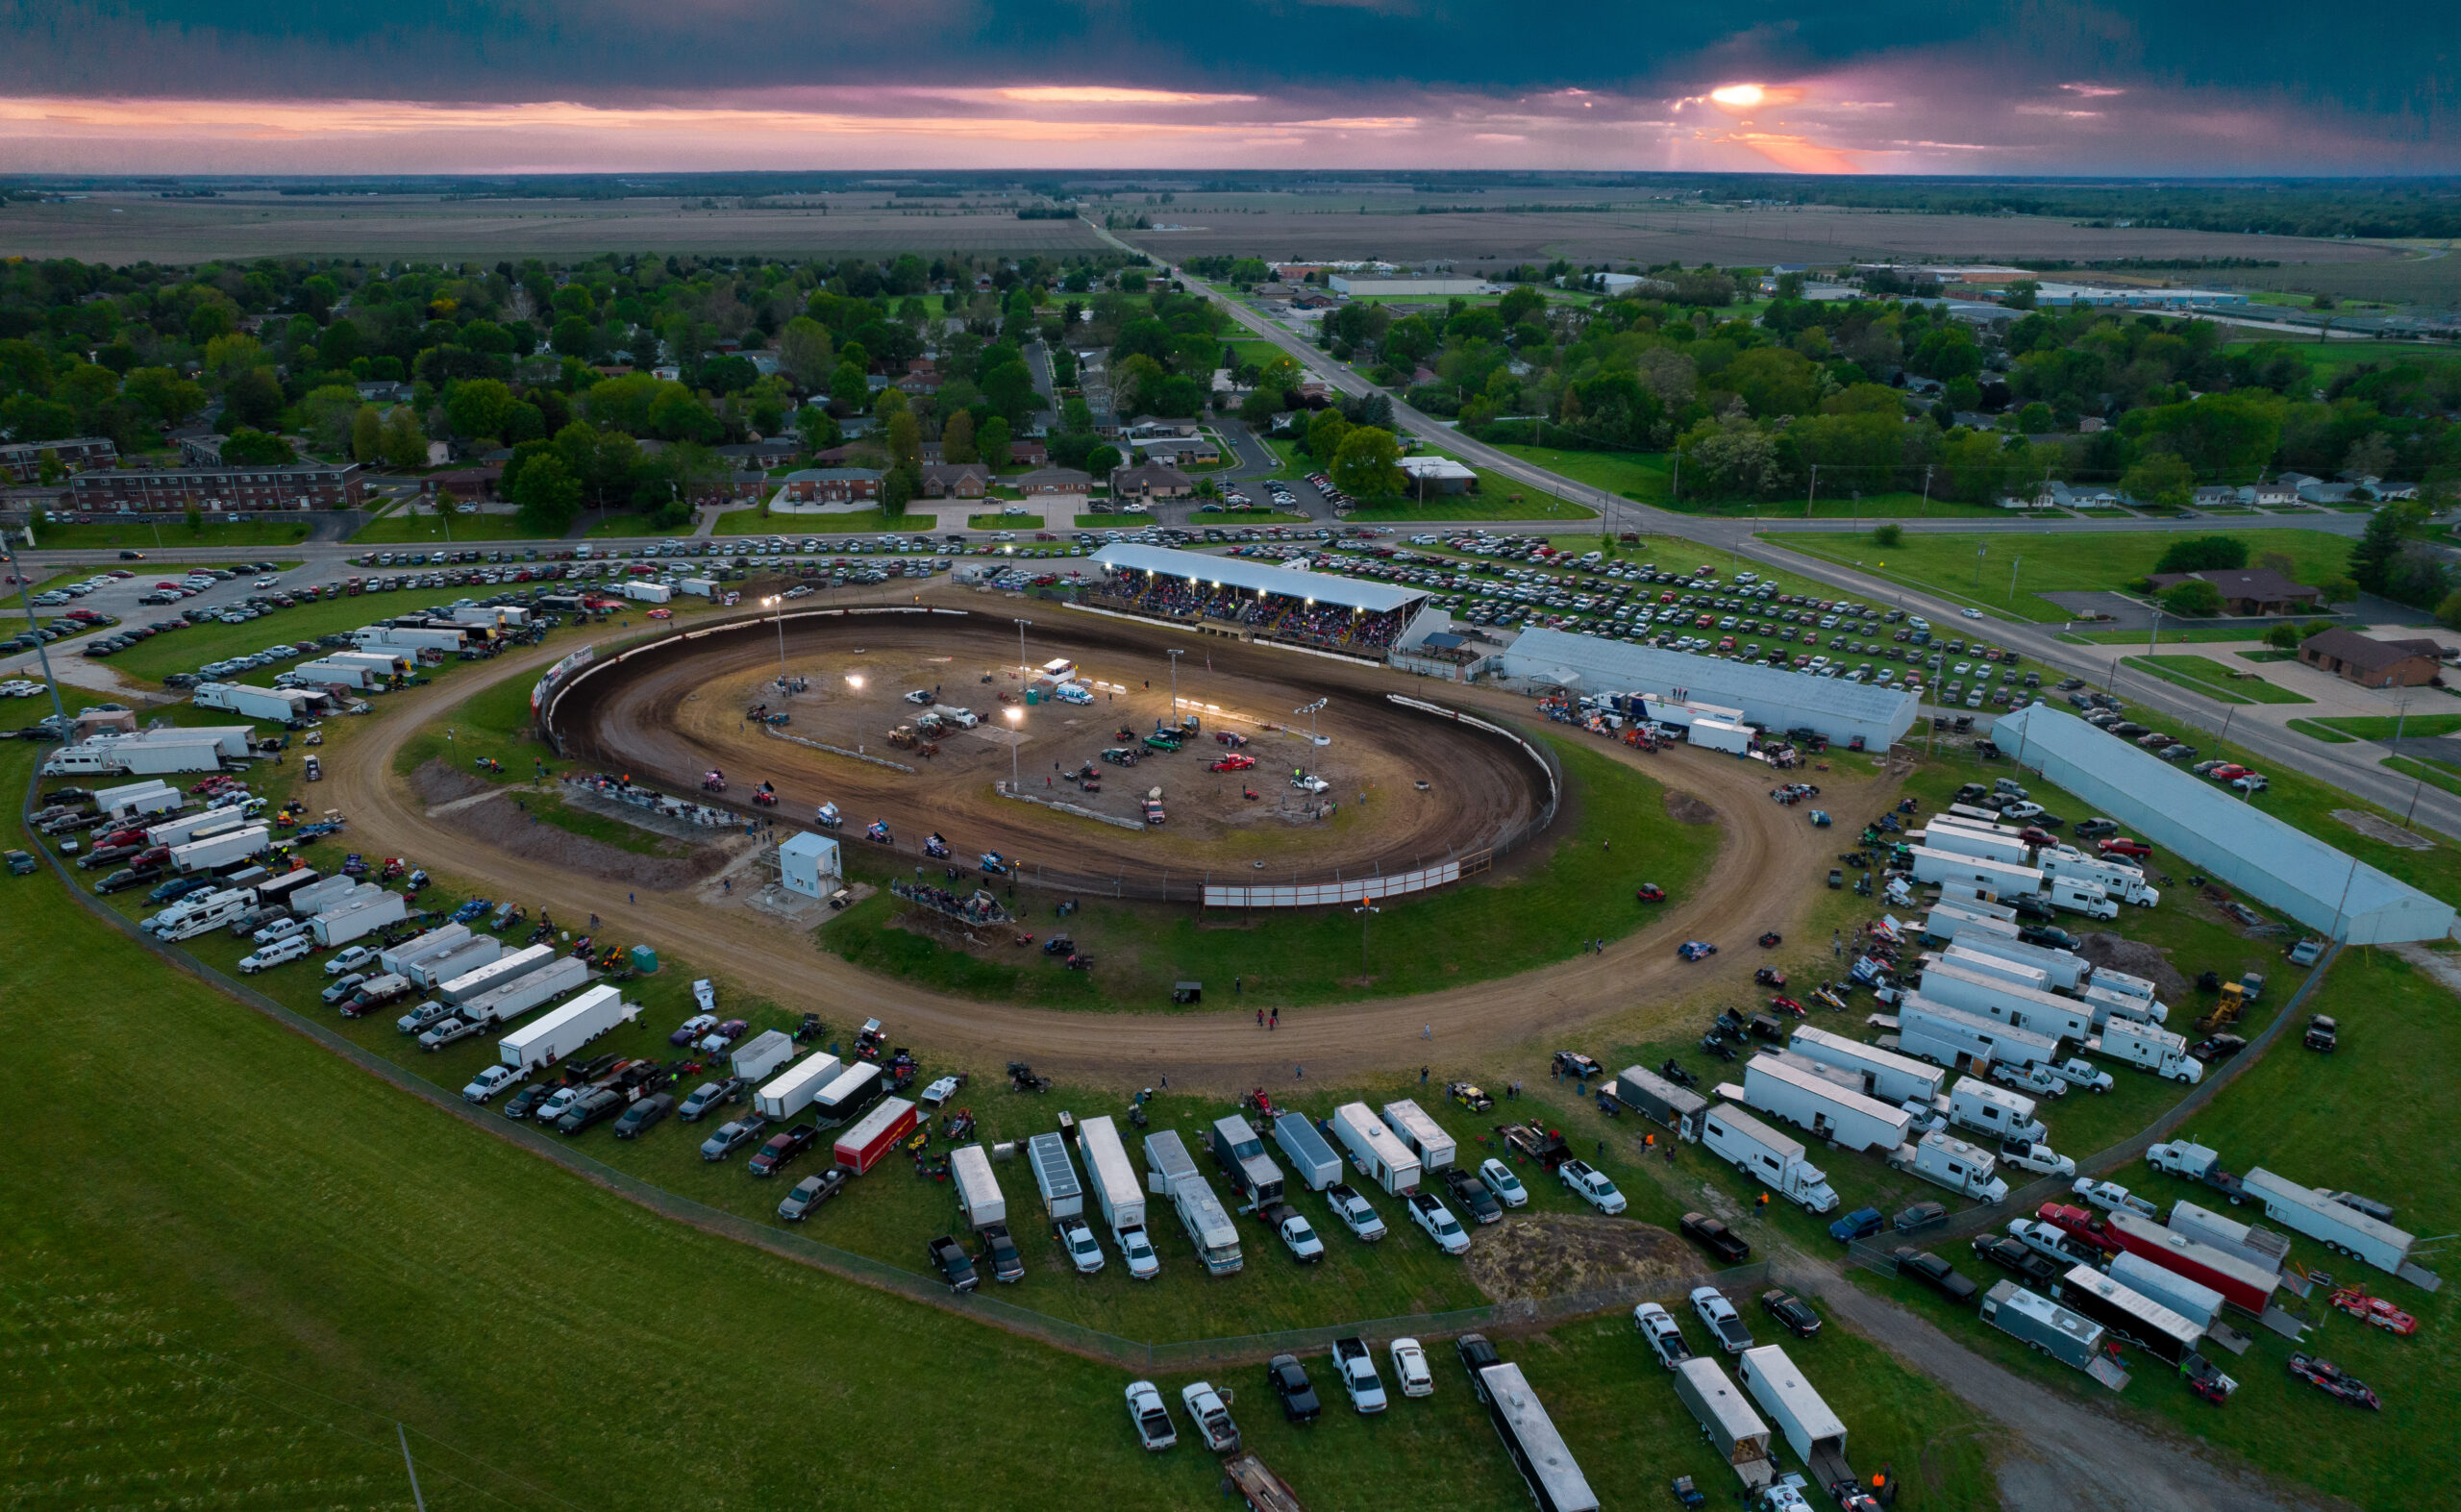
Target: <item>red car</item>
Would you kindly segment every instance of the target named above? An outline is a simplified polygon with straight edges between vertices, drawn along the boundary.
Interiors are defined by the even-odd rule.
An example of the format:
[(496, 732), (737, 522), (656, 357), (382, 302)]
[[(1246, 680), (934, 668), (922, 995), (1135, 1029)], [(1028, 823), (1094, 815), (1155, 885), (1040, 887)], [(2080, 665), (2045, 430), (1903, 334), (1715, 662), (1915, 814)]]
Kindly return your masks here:
[(2101, 840), (2097, 847), (2101, 855), (2114, 855), (2139, 858), (2150, 857), (2152, 853), (2150, 846), (2139, 840), (2125, 837), (2115, 837)]
[(1665, 901), (1667, 895), (1662, 887), (1653, 883), (1644, 883), (1636, 891), (1636, 900), (1643, 903), (1660, 903)]
[(1217, 772), (1240, 771), (1254, 768), (1255, 764), (1255, 757), (1236, 753), (1225, 755), (1211, 763), (1208, 769)]

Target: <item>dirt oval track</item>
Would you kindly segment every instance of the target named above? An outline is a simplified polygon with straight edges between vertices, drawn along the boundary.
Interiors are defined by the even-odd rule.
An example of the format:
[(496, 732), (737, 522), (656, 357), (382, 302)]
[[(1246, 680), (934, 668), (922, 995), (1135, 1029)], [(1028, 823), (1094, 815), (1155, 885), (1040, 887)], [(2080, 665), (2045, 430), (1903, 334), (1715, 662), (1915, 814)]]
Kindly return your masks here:
[[(395, 752), (425, 723), (472, 695), (476, 684), (459, 680), (387, 698), (328, 773), (327, 793), (350, 817), (359, 850), (413, 856), (423, 865), (573, 918), (603, 914), (609, 936), (650, 943), (788, 1007), (809, 1008), (834, 1024), (875, 1015), (936, 1057), (983, 1070), (1019, 1057), (1064, 1078), (1104, 1086), (1152, 1085), (1165, 1072), (1181, 1085), (1221, 1090), (1291, 1079), (1293, 1065), (1306, 1065), (1310, 1078), (1350, 1077), (1433, 1061), (1461, 1066), (1503, 1048), (1568, 1032), (1591, 1021), (1720, 985), (1748, 1001), (1753, 958), (1747, 942), (1766, 929), (1791, 932), (1807, 911), (1837, 834), (1850, 834), (1887, 805), (1895, 790), (1876, 778), (1820, 774), (1839, 828), (1821, 831), (1767, 799), (1768, 767), (1683, 748), (1653, 757), (1601, 742), (1597, 749), (1715, 809), (1723, 842), (1716, 863), (1691, 896), (1675, 899), (1650, 925), (1605, 949), (1514, 978), (1440, 993), (1286, 1012), (1269, 1044), (1244, 1014), (1257, 1004), (1206, 1015), (1081, 1014), (979, 1002), (924, 992), (853, 969), (765, 915), (700, 893), (644, 894), (632, 905), (616, 886), (509, 856), (436, 821), (392, 770)], [(1361, 702), (1388, 691), (1426, 692), (1423, 681), (1381, 669), (1308, 657), (1310, 682), (1345, 688)], [(1449, 703), (1505, 719), (1527, 719), (1527, 701), (1493, 690), (1440, 685)], [(501, 659), (488, 669), (497, 679), (533, 678), (567, 649), (551, 644)], [(1678, 961), (1673, 946), (1690, 936), (1724, 942), (1726, 952), (1700, 966)], [(971, 608), (981, 600), (945, 587), (923, 595)]]
[[(943, 832), (961, 863), (987, 850), (1005, 854), (1029, 884), (1123, 897), (1198, 899), (1201, 880), (1330, 881), (1403, 872), (1534, 832), (1552, 777), (1519, 746), (1472, 727), (1354, 691), (1320, 675), (1345, 663), (1045, 607), (1031, 657), (1063, 650), (1094, 675), (1130, 680), (1127, 694), (1086, 706), (993, 705), (1018, 682), (1014, 622), (985, 614), (816, 616), (785, 622), (781, 638), (761, 620), (595, 668), (572, 682), (554, 709), (566, 759), (687, 795), (711, 768), (730, 775), (723, 803), (749, 814), (754, 784), (774, 782), (783, 823), (802, 825), (824, 800), (839, 806), (852, 842), (874, 818), (890, 825), (893, 854), (919, 855), (923, 835)], [(1228, 698), (1277, 724), (1319, 699), (1332, 746), (1320, 753), (1296, 733), (1245, 725), (1257, 770), (1212, 776), (1205, 767), (1223, 749), (1208, 738), (1129, 769), (1102, 766), (1116, 808), (1152, 784), (1168, 794), (1172, 823), (1151, 830), (1113, 828), (995, 795), (1017, 758), (1034, 793), (1084, 802), (1053, 769), (1089, 761), (1124, 729), (1152, 730), (1170, 709), (1168, 645), (1188, 651), (1178, 681), (1191, 700)], [(974, 701), (986, 725), (944, 737), (931, 759), (882, 744), (890, 727), (918, 710), (899, 700), (903, 688), (945, 680), (949, 702)], [(1254, 813), (1291, 806), (1288, 768), (1317, 769), (1328, 756), (1340, 761), (1345, 824), (1289, 824)], [(756, 700), (790, 710), (792, 731), (907, 762), (911, 772), (848, 758), (773, 736), (741, 714)], [(772, 681), (782, 661), (816, 686), (783, 702)], [(1206, 821), (1208, 807), (1243, 824), (1235, 834)], [(846, 690), (856, 669), (868, 670), (860, 695)], [(1241, 790), (1262, 792), (1269, 804), (1243, 803)], [(1010, 729), (1000, 714), (1030, 716)]]

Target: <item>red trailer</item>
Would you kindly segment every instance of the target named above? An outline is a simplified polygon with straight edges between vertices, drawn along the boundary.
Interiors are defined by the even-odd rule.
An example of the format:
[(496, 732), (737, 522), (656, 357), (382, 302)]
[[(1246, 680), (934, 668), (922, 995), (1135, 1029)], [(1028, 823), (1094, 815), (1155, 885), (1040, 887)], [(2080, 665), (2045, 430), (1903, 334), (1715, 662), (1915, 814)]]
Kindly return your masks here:
[(916, 1128), (916, 1105), (907, 1100), (888, 1098), (840, 1136), (834, 1146), (835, 1162), (858, 1175), (865, 1173)]
[(2255, 1317), (2263, 1316), (2278, 1278), (2248, 1261), (2158, 1225), (2140, 1215), (2124, 1209), (2112, 1211), (2105, 1223), (2108, 1234), (2123, 1250), (2218, 1292), (2228, 1305)]

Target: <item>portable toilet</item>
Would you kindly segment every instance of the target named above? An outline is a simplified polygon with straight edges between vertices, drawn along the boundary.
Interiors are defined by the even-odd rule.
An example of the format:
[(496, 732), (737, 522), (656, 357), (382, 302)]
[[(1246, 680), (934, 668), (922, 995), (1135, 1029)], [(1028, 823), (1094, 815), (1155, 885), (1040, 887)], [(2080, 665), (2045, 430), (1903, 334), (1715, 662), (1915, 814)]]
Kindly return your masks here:
[(630, 949), (630, 959), (633, 970), (639, 975), (655, 974), (659, 968), (658, 957), (654, 949), (646, 945), (636, 944)]

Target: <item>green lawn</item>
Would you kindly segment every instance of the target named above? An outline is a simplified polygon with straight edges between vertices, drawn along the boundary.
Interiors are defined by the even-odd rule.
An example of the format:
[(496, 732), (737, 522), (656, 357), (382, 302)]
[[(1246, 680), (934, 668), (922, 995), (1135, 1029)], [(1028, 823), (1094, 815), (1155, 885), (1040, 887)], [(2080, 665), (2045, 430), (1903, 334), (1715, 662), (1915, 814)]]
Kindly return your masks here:
[(584, 535), (590, 539), (617, 537), (667, 537), (690, 535), (695, 532), (696, 520), (689, 518), (679, 524), (665, 527), (655, 527), (649, 514), (617, 512), (593, 517)]
[[(2001, 534), (1910, 533), (1896, 547), (1880, 548), (1866, 537), (1770, 532), (1764, 538), (1789, 549), (1841, 562), (1860, 561), (1866, 570), (1946, 597), (2036, 622), (2054, 623), (2073, 620), (2071, 611), (2036, 595), (2042, 591), (2117, 590), (2150, 572), (2173, 541), (2216, 532), (2183, 530), (2178, 533), (2032, 533)], [(2351, 544), (2348, 538), (2299, 529), (2233, 530), (2223, 533), (2247, 542), (2251, 561), (2275, 551), (2291, 558), (2300, 579), (2314, 579), (2344, 570)]]
[[(2244, 629), (2198, 629), (2181, 627), (2167, 622), (2160, 627), (2158, 645), (2244, 643), (2257, 638), (2250, 631)], [(2060, 637), (2069, 643), (2124, 646), (2143, 646), (2153, 640), (2150, 632), (2144, 631), (2123, 632), (2067, 632)]]
[(413, 513), (405, 510), (396, 510), (364, 525), (349, 538), (355, 544), (372, 546), (436, 543), (458, 545), (525, 539), (553, 539), (525, 530), (516, 515), (502, 513), (458, 513), (448, 518), (430, 512)]
[[(1654, 880), (1676, 895), (1705, 872), (1719, 839), (1716, 828), (1677, 826), (1665, 813), (1659, 784), (1582, 744), (1554, 742), (1579, 796), (1579, 824), (1543, 862), (1505, 880), (1476, 882), (1392, 904), (1365, 924), (1347, 909), (1200, 917), (1185, 908), (1087, 900), (1067, 924), (1080, 948), (1102, 962), (1100, 974), (1071, 973), (1038, 955), (980, 957), (886, 925), (894, 899), (881, 894), (829, 922), (820, 934), (823, 947), (865, 968), (940, 991), (1103, 1011), (1163, 1009), (1177, 979), (1203, 979), (1212, 990), (1203, 1011), (1240, 1012), (1264, 1004), (1316, 1004), (1405, 994), (1507, 976), (1574, 954), (1583, 938), (1619, 937), (1648, 921), (1630, 897), (1640, 880)], [(1224, 990), (1235, 975), (1247, 983), (1244, 1008)]]
[(877, 508), (839, 514), (800, 514), (773, 513), (764, 517), (757, 508), (725, 512), (718, 516), (712, 533), (719, 536), (754, 535), (791, 538), (929, 529), (921, 517), (892, 519)]
[[(1498, 449), (1564, 476), (1631, 500), (1696, 515), (1763, 518), (1774, 522), (1805, 517), (1806, 500), (1747, 501), (1705, 501), (1695, 497), (1670, 498), (1674, 484), (1672, 454), (1589, 451), (1512, 443), (1499, 444)], [(1849, 493), (1809, 501), (1811, 518), (1908, 518), (2000, 517), (2003, 511), (1985, 506), (1925, 499), (1919, 492), (1868, 493), (1858, 501)]]
[(2437, 737), (2461, 731), (2461, 714), (2420, 713), (2405, 717), (2347, 717), (2316, 720), (2312, 722), (2357, 740), (2390, 740), (2398, 736)]
[(2393, 755), (2380, 763), (2386, 767), (2421, 780), (2447, 792), (2461, 794), (2461, 771), (2450, 764)]
[(2125, 657), (2127, 665), (2220, 702), (2234, 704), (2308, 704), (2314, 701), (2248, 673), (2236, 673), (2229, 667), (2205, 657), (2190, 656), (2155, 656)]
[[(1239, 511), (1226, 509), (1219, 511), (1201, 511), (1191, 516), (1190, 525), (1200, 528), (1210, 525), (1223, 527), (1264, 526), (1314, 523), (1310, 516), (1257, 509)], [(1080, 525), (1088, 520), (1106, 518), (1098, 516), (1078, 516)]]
[(74, 524), (38, 524), (35, 527), (38, 550), (113, 548), (169, 552), (187, 547), (222, 547), (244, 548), (293, 545), (307, 540), (311, 526), (304, 517), (240, 522), (208, 514), (198, 528), (189, 530), (182, 513), (167, 513), (137, 520)]
[(2324, 722), (2306, 719), (2293, 719), (2287, 722), (2287, 728), (2314, 739), (2330, 744), (2357, 743), (2356, 738), (2326, 727)]
[[(193, 671), (203, 664), (265, 649), (278, 642), (314, 641), (324, 634), (358, 629), (388, 614), (405, 612), (414, 605), (434, 602), (435, 589), (423, 593), (409, 590), (299, 604), (236, 626), (215, 622), (159, 634), (108, 658), (108, 666), (134, 680), (155, 684), (170, 673)], [(270, 664), (249, 678), (265, 679), (284, 666)]]

